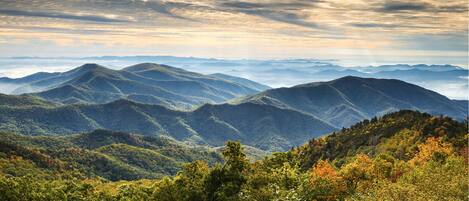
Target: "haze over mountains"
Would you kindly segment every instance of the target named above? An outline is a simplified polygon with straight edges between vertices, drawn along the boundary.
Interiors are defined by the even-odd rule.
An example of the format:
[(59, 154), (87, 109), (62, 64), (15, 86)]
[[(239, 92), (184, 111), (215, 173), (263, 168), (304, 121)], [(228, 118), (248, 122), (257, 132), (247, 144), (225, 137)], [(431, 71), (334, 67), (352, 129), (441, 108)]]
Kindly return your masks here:
[[(159, 105), (150, 105), (137, 103), (126, 100), (121, 100), (101, 105), (70, 105), (54, 107), (50, 105), (30, 104), (36, 102), (35, 98), (29, 97), (30, 101), (24, 101), (25, 105), (8, 106), (7, 104), (0, 106), (0, 130), (12, 131), (29, 135), (63, 135), (81, 132), (87, 132), (102, 128), (112, 130), (136, 133), (147, 135), (160, 135), (170, 137), (180, 141), (215, 146), (221, 146), (228, 140), (239, 140), (246, 144), (265, 150), (275, 151), (287, 149), (299, 144), (312, 137), (334, 131), (334, 127), (311, 116), (297, 111), (279, 108), (273, 106), (248, 103), (236, 105), (223, 104), (219, 105), (205, 105), (193, 111), (187, 112), (175, 111)], [(16, 97), (20, 100), (26, 97)]]
[[(385, 78), (398, 79), (415, 84), (442, 94), (452, 99), (468, 99), (469, 91), (467, 66), (462, 66), (442, 64), (380, 64), (373, 66), (364, 65), (358, 66), (341, 64), (348, 61), (331, 60), (303, 59), (256, 60), (250, 59), (221, 59), (186, 57), (160, 56), (105, 56), (101, 57), (65, 58), (38, 58), (32, 57), (10, 58), (0, 58), (0, 75), (19, 77), (19, 75), (26, 75), (40, 71), (54, 72), (58, 71), (63, 72), (74, 66), (78, 66), (84, 63), (97, 63), (102, 64), (112, 69), (121, 69), (125, 66), (133, 65), (137, 63), (150, 62), (164, 64), (171, 66), (181, 67), (187, 70), (204, 74), (222, 73), (228, 75), (245, 78), (274, 87), (289, 87), (310, 82), (327, 81), (350, 75), (362, 77)], [(12, 87), (0, 83), (0, 91), (7, 94)]]
[(462, 120), (467, 116), (467, 101), (455, 101), (435, 92), (399, 80), (389, 79), (359, 78), (361, 77), (346, 76), (338, 79), (327, 82), (318, 82), (300, 85), (289, 88), (270, 89), (255, 95), (246, 97), (235, 102), (242, 103), (254, 103), (272, 105), (281, 108), (287, 108), (304, 112), (319, 118), (324, 121), (337, 127), (347, 127), (361, 120), (383, 115), (390, 112), (405, 109), (417, 110), (437, 115), (442, 114), (447, 115)]
[(72, 70), (61, 73), (38, 73), (18, 79), (1, 78), (0, 83), (19, 86), (10, 93), (17, 94), (32, 93), (47, 100), (69, 104), (74, 103), (105, 103), (124, 98), (140, 102), (152, 104), (158, 104), (174, 108), (188, 108), (206, 103), (219, 103), (236, 97), (256, 93), (269, 87), (254, 82), (233, 77), (220, 75), (216, 76), (209, 76), (187, 71), (181, 69), (168, 66), (148, 63), (142, 63), (119, 70), (112, 70), (96, 64), (86, 64)]
[(467, 101), (453, 101), (442, 95), (412, 84), (397, 80), (364, 78), (349, 76), (326, 82), (315, 82), (287, 88), (270, 89), (266, 86), (246, 79), (220, 74), (204, 75), (164, 65), (145, 63), (118, 70), (113, 70), (94, 64), (87, 64), (73, 70), (62, 73), (41, 73), (18, 79), (2, 79), (6, 82), (23, 84), (17, 91), (25, 90), (25, 86), (37, 87), (45, 91), (18, 96), (10, 95), (0, 95), (0, 130), (10, 131), (30, 135), (66, 135), (102, 129), (128, 132), (152, 136), (165, 136), (185, 143), (215, 146), (221, 146), (228, 140), (238, 140), (245, 144), (267, 151), (283, 151), (303, 143), (310, 138), (326, 134), (351, 125), (359, 121), (403, 109), (417, 110), (437, 115), (447, 115), (461, 120), (467, 117)]

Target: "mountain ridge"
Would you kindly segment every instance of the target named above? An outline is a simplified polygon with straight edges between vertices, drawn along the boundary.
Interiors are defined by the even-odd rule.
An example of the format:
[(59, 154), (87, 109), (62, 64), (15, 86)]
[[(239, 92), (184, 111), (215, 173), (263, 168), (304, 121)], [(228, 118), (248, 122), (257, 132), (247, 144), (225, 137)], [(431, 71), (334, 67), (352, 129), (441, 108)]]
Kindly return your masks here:
[[(347, 127), (361, 120), (382, 115), (389, 112), (404, 109), (409, 109), (418, 110), (435, 114), (439, 114), (448, 115), (460, 119), (464, 119), (467, 114), (467, 109), (458, 104), (459, 107), (454, 106), (455, 102), (437, 93), (409, 83), (400, 80), (392, 79), (363, 78), (352, 76), (348, 76), (325, 82), (316, 82), (299, 85), (287, 88), (280, 88), (267, 90), (258, 94), (235, 100), (234, 103), (253, 102), (264, 104), (270, 104), (278, 107), (291, 108), (305, 112), (326, 121), (337, 127)], [(337, 116), (334, 115), (340, 107), (351, 112)]]
[[(13, 84), (20, 86), (13, 90), (12, 94), (20, 94), (29, 93), (51, 101), (69, 104), (74, 103), (104, 103), (123, 98), (127, 98), (131, 99), (138, 96), (134, 101), (142, 101), (146, 103), (159, 104), (175, 108), (184, 108), (188, 109), (206, 103), (220, 103), (233, 98), (249, 94), (253, 94), (260, 91), (232, 80), (228, 80), (188, 71), (178, 68), (169, 66), (150, 63), (142, 63), (127, 67), (121, 70), (113, 70), (97, 64), (88, 63), (74, 69), (60, 73), (38, 73), (18, 79), (10, 79), (4, 78), (2, 83)], [(72, 90), (66, 94), (58, 92)], [(146, 96), (144, 99), (142, 95)], [(58, 89), (64, 87), (64, 89)]]
[[(288, 88), (270, 89), (257, 94), (222, 104), (205, 104), (189, 110), (179, 110), (169, 106), (174, 104), (156, 99), (160, 104), (139, 103), (119, 96), (116, 90), (116, 100), (101, 104), (77, 104), (46, 106), (39, 104), (34, 107), (9, 107), (8, 104), (0, 108), (0, 129), (32, 135), (44, 134), (55, 135), (87, 132), (97, 129), (105, 129), (149, 135), (166, 136), (182, 142), (217, 146), (221, 146), (227, 140), (238, 140), (248, 145), (268, 151), (283, 151), (302, 143), (309, 138), (328, 133), (343, 127), (347, 127), (363, 120), (404, 109), (419, 110), (423, 112), (446, 115), (464, 119), (467, 109), (463, 101), (453, 101), (435, 92), (399, 80), (366, 78), (349, 76), (326, 82), (309, 83)], [(133, 67), (134, 71), (145, 72), (156, 67), (152, 64)], [(67, 92), (76, 93), (74, 86), (64, 85), (70, 88)], [(128, 76), (117, 72), (114, 76), (122, 80), (119, 76)], [(95, 79), (80, 80), (86, 84)], [(104, 69), (104, 74), (116, 72)], [(118, 85), (118, 82), (107, 79), (112, 83)], [(87, 94), (78, 94), (84, 99)], [(141, 96), (141, 99), (152, 98)], [(174, 78), (183, 79), (183, 77), (171, 77)], [(27, 127), (23, 122), (29, 122)], [(110, 91), (106, 87), (104, 91)]]
[[(226, 140), (239, 140), (247, 144), (264, 150), (277, 151), (284, 150), (301, 143), (308, 138), (321, 134), (331, 132), (336, 128), (314, 117), (298, 111), (251, 103), (246, 103), (237, 105), (225, 104), (216, 105), (206, 104), (191, 111), (181, 111), (169, 109), (163, 106), (138, 103), (124, 99), (120, 99), (109, 103), (98, 105), (79, 104), (75, 105), (64, 105), (50, 108), (46, 107), (21, 108), (9, 107), (0, 107), (0, 113), (5, 115), (0, 116), (0, 129), (30, 135), (40, 135), (44, 134), (55, 135), (63, 135), (81, 132), (87, 132), (97, 129), (105, 129), (149, 135), (166, 136), (183, 142), (219, 146), (223, 145)], [(21, 122), (28, 122), (29, 125), (25, 127)]]

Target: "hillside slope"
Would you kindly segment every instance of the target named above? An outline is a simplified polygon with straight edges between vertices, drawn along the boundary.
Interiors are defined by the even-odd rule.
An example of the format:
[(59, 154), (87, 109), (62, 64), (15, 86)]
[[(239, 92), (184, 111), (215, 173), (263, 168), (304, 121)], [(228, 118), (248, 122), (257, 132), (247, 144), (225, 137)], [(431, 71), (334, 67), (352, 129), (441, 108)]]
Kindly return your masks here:
[(363, 78), (349, 76), (327, 82), (318, 82), (300, 85), (289, 88), (283, 88), (273, 89), (236, 101), (244, 103), (248, 102), (272, 105), (282, 108), (290, 108), (310, 114), (337, 127), (347, 127), (355, 123), (365, 119), (386, 114), (390, 112), (405, 109), (417, 110), (436, 115), (445, 115), (460, 119), (464, 119), (467, 115), (467, 107), (453, 101), (444, 96), (437, 93), (412, 84), (397, 80), (386, 79)]
[(201, 105), (204, 103), (219, 103), (233, 98), (256, 93), (260, 91), (256, 88), (251, 88), (251, 86), (257, 87), (262, 85), (257, 83), (239, 78), (234, 77), (230, 80), (218, 78), (214, 76), (200, 74), (169, 66), (149, 63), (142, 63), (119, 70), (114, 70), (95, 64), (85, 64), (72, 70), (61, 73), (38, 73), (25, 77), (16, 79), (4, 78), (0, 78), (0, 83), (7, 84), (18, 87), (12, 90), (12, 94), (17, 94), (32, 93), (47, 100), (68, 104), (73, 103), (107, 103), (118, 99), (125, 98), (139, 102), (163, 105), (169, 107), (186, 109)]
[(180, 141), (215, 146), (221, 146), (228, 140), (239, 140), (246, 144), (263, 150), (274, 151), (286, 150), (292, 147), (303, 143), (309, 138), (331, 132), (336, 129), (330, 125), (312, 116), (298, 111), (271, 106), (251, 103), (245, 103), (237, 105), (224, 104), (218, 105), (205, 105), (193, 111), (184, 112), (169, 109), (162, 106), (137, 103), (126, 100), (119, 100), (110, 103), (97, 105), (66, 105), (54, 107), (29, 107), (21, 108), (4, 106), (0, 108), (0, 130), (10, 131), (30, 135), (61, 135), (92, 131), (96, 129), (108, 129), (118, 131), (137, 133), (150, 136), (166, 136)]
[(320, 138), (312, 139), (304, 145), (297, 148), (293, 151), (297, 156), (298, 163), (305, 169), (309, 169), (319, 160), (329, 160), (339, 166), (355, 156), (361, 154), (365, 154), (371, 156), (376, 156), (382, 154), (389, 154), (398, 159), (403, 160), (409, 160), (416, 154), (418, 145), (424, 143), (429, 137), (441, 138), (446, 142), (450, 143), (457, 149), (456, 152), (463, 151), (463, 148), (467, 148), (468, 132), (467, 122), (460, 122), (448, 117), (439, 117), (415, 111), (403, 110), (402, 111), (391, 113), (378, 118), (374, 118), (360, 122), (350, 127), (326, 136)]
[(29, 160), (41, 169), (59, 171), (76, 171), (86, 177), (93, 177), (98, 176), (110, 180), (132, 180), (144, 178), (159, 178), (170, 175), (175, 175), (177, 171), (181, 169), (183, 163), (191, 162), (197, 160), (204, 160), (211, 164), (222, 161), (221, 156), (216, 152), (205, 147), (197, 146), (189, 146), (164, 138), (141, 136), (118, 132), (114, 132), (103, 130), (98, 130), (93, 132), (63, 137), (47, 137), (43, 136), (35, 137), (18, 135), (4, 132), (0, 133), (0, 153), (6, 154), (0, 157), (21, 157), (26, 160)]
[(216, 77), (222, 79), (223, 79), (237, 83), (239, 83), (243, 85), (259, 91), (263, 91), (271, 88), (271, 87), (252, 81), (248, 79), (243, 78), (230, 75), (228, 75), (220, 73), (216, 73), (214, 74), (210, 74), (210, 76)]
[[(154, 138), (102, 131), (65, 137), (31, 137), (0, 133), (0, 196), (2, 200), (44, 200), (62, 200), (67, 197), (88, 200), (279, 200), (465, 200), (468, 195), (468, 152), (467, 141), (469, 136), (467, 122), (459, 122), (447, 117), (433, 116), (420, 112), (404, 110), (357, 123), (350, 128), (323, 137), (312, 139), (306, 144), (286, 152), (275, 153), (261, 160), (249, 163), (242, 145), (238, 142), (227, 142), (221, 150), (223, 157), (223, 164), (212, 165), (211, 154), (206, 155), (204, 150), (192, 152), (188, 148), (177, 146), (169, 149), (170, 154), (166, 154), (165, 147), (173, 147), (165, 138)], [(182, 155), (193, 159), (201, 153), (203, 161), (196, 161), (179, 168), (178, 157), (170, 153), (180, 153), (179, 150), (189, 150)], [(160, 177), (160, 175), (170, 174), (180, 169), (176, 176), (159, 179), (139, 179)], [(135, 180), (112, 182), (120, 179)]]

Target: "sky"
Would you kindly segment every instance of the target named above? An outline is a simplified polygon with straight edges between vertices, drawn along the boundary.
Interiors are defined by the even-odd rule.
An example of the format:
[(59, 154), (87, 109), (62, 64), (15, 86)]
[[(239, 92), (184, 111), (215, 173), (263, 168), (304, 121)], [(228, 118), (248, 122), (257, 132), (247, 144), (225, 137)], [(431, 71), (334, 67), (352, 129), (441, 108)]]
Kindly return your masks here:
[(401, 63), (452, 64), (467, 67), (468, 41), (468, 9), (466, 0), (421, 0), (403, 1), (371, 0), (258, 0), (231, 1), (197, 0), (188, 1), (178, 0), (161, 1), (157, 0), (15, 0), (0, 0), (0, 57), (32, 56), (47, 57), (73, 57), (115, 55), (164, 55), (220, 58), (273, 59), (296, 58), (337, 59), (350, 66)]

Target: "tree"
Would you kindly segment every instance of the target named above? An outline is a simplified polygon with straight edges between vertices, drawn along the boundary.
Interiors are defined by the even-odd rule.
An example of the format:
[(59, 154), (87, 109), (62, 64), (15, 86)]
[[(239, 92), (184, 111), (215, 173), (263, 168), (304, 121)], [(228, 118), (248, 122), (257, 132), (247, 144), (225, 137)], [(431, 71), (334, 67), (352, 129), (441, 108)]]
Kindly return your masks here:
[(311, 200), (336, 200), (340, 199), (344, 197), (345, 189), (345, 185), (342, 178), (335, 169), (329, 162), (324, 160), (320, 160), (312, 169), (310, 175), (311, 193), (310, 191)]
[(372, 170), (370, 169), (374, 166), (372, 166), (372, 161), (368, 156), (363, 154), (360, 154), (355, 157), (355, 160), (350, 163), (347, 164), (341, 169), (340, 174), (344, 180), (347, 185), (347, 186), (349, 193), (353, 193), (358, 187), (362, 187), (366, 188), (367, 184), (367, 182), (371, 179), (370, 175)]
[(247, 159), (239, 142), (228, 141), (222, 153), (225, 160), (223, 167), (219, 165), (214, 167), (208, 176), (205, 182), (205, 186), (206, 196), (208, 200), (232, 200), (236, 199), (237, 195), (241, 190), (242, 185), (246, 183), (245, 171), (248, 167), (249, 164)]
[(439, 138), (429, 137), (426, 141), (426, 142), (418, 146), (419, 151), (409, 162), (413, 165), (420, 165), (432, 159), (439, 161), (441, 161), (445, 159), (445, 158), (453, 153), (453, 147), (448, 143), (442, 142), (441, 138)]
[(209, 168), (206, 162), (200, 161), (195, 161), (195, 162), (185, 165), (182, 171), (179, 172), (175, 179), (174, 183), (179, 192), (178, 194), (182, 197), (180, 200), (185, 201), (202, 200), (206, 200), (203, 187), (204, 187), (204, 181), (209, 173)]

